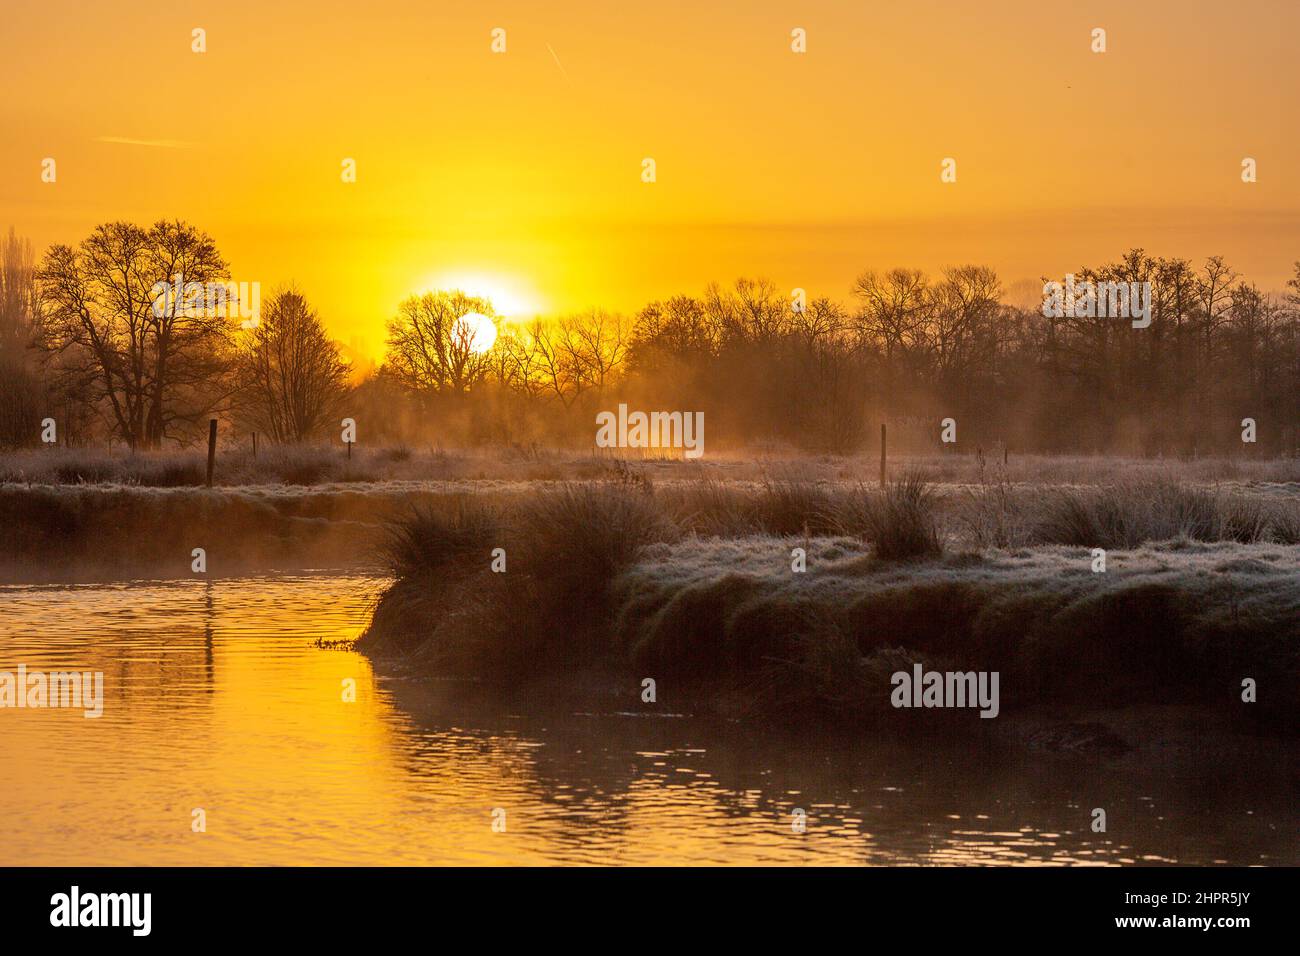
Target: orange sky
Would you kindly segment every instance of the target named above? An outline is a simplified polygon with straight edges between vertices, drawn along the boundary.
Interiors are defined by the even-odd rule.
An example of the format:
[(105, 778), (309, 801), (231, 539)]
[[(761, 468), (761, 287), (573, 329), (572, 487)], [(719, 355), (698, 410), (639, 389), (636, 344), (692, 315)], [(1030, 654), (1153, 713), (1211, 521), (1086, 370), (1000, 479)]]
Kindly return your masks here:
[[(1294, 50), (1300, 7), (1294, 0), (1095, 2), (716, 3), (502, 2), (113, 2), (6, 0), (0, 42), (7, 94), (0, 108), (0, 219), (37, 243), (78, 242), (97, 221), (185, 217), (214, 236), (240, 281), (299, 282), (337, 336), (379, 350), (384, 322), (407, 293), (452, 281), (495, 295), (506, 313), (555, 312), (602, 305), (632, 310), (651, 298), (747, 274), (846, 300), (851, 279), (865, 267), (994, 264), (1008, 284), (1116, 257), (1128, 245), (1197, 259), (1216, 252), (1266, 288), (1279, 288), (1300, 255), (1300, 137), (1295, 111), (1300, 72)], [(1108, 53), (1089, 51), (1091, 28), (1107, 29)], [(939, 162), (957, 159), (958, 183), (940, 183)], [(1258, 160), (1259, 182), (1240, 182), (1244, 156)], [(792, 28), (807, 30), (808, 53), (790, 52)], [(58, 182), (40, 182), (41, 159), (56, 158)], [(342, 158), (357, 159), (358, 182), (340, 182)], [(507, 29), (507, 53), (490, 52), (492, 28)], [(191, 53), (192, 28), (207, 30), (207, 53)], [(641, 182), (642, 158), (656, 159), (658, 182)]]

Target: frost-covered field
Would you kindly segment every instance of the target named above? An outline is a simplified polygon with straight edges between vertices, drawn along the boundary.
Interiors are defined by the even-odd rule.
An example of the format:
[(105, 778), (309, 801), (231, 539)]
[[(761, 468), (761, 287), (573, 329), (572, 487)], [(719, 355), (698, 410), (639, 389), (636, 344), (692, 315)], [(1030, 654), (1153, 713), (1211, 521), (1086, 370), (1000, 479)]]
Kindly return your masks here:
[(1045, 702), (1089, 705), (1218, 702), (1211, 710), (1231, 711), (1243, 675), (1270, 686), (1272, 699), (1259, 709), (1281, 719), (1275, 730), (1294, 721), (1300, 676), (1300, 547), (1263, 544), (1167, 542), (1109, 554), (1104, 572), (1098, 571), (1090, 549), (1055, 546), (956, 555), (917, 562), (880, 562), (859, 540), (815, 539), (806, 543), (807, 572), (791, 574), (791, 550), (799, 541), (761, 536), (737, 540), (651, 544), (620, 578), (616, 590), (616, 630), (637, 670), (692, 682), (706, 681), (736, 689), (747, 707), (776, 708), (819, 703), (841, 716), (885, 714), (888, 674), (921, 661), (928, 669), (998, 671), (1002, 674), (1003, 706), (1012, 711)]
[[(632, 467), (657, 482), (677, 480), (762, 481), (781, 480), (830, 483), (876, 482), (879, 474), (878, 455), (814, 456), (782, 451), (714, 453), (691, 462), (680, 457), (613, 457), (569, 450), (527, 447), (457, 450), (406, 447), (354, 448), (351, 458), (342, 447), (269, 447), (255, 455), (244, 445), (218, 449), (214, 481), (221, 486), (276, 485), (290, 486), (463, 481), (529, 482), (597, 479), (622, 466)], [(1087, 485), (1156, 478), (1204, 484), (1273, 484), (1300, 490), (1300, 459), (1226, 458), (1179, 459), (1078, 456), (1009, 455), (1005, 466), (999, 454), (961, 453), (890, 457), (890, 477), (917, 470), (932, 484), (968, 486), (997, 481), (1018, 485)], [(0, 452), (0, 482), (43, 484), (119, 484), (154, 487), (199, 486), (205, 484), (206, 452), (202, 449), (131, 453), (120, 447), (110, 451), (100, 448), (56, 448)]]
[[(386, 525), (420, 510), (447, 513), (469, 499), (500, 515), (520, 514), (548, 495), (574, 488), (633, 490), (681, 534), (710, 539), (762, 534), (853, 537), (872, 544), (878, 464), (864, 459), (739, 458), (702, 462), (621, 459), (512, 452), (419, 453), (397, 448), (357, 454), (351, 461), (332, 449), (265, 450), (257, 459), (239, 449), (219, 462), (214, 489), (203, 488), (195, 457), (184, 453), (133, 456), (58, 449), (0, 456), (0, 577), (15, 581), (188, 575), (192, 549), (205, 548), (211, 574), (244, 573), (265, 568), (374, 566)], [(1013, 458), (1007, 466), (975, 456), (899, 459), (890, 467), (924, 485), (925, 513), (944, 552), (1058, 545), (1119, 548), (1173, 539), (1292, 544), (1300, 543), (1300, 463), (1291, 460), (1170, 462), (1105, 459)]]

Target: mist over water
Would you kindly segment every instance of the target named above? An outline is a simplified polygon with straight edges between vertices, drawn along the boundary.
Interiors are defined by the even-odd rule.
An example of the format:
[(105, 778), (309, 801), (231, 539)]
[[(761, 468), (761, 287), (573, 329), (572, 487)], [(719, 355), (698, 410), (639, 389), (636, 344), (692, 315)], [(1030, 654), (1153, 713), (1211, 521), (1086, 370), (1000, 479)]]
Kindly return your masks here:
[[(107, 703), (97, 721), (68, 710), (0, 710), (0, 865), (143, 864), (718, 864), (1299, 862), (1295, 808), (1278, 773), (1276, 743), (1247, 741), (1221, 779), (1204, 765), (1039, 755), (970, 740), (835, 739), (822, 730), (780, 732), (660, 711), (520, 713), (477, 697), (474, 688), (378, 676), (362, 654), (315, 644), (357, 637), (384, 578), (305, 574), (229, 580), (0, 588), (0, 668), (103, 670)], [(1093, 835), (1086, 827), (1091, 805), (1107, 806), (1111, 832)], [(191, 833), (191, 810), (206, 810), (207, 833)], [(340, 685), (347, 677), (357, 681), (356, 703), (343, 703)], [(492, 809), (506, 809), (507, 832), (492, 832)], [(790, 829), (794, 809), (807, 812), (806, 834)]]

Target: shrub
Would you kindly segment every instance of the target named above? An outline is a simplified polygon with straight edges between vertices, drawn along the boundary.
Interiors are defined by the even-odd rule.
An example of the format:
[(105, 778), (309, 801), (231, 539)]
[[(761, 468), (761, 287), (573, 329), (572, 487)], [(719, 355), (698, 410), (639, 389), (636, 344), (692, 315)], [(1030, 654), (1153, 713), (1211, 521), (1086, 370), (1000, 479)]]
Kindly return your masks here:
[(1202, 541), (1238, 540), (1245, 543), (1266, 540), (1271, 523), (1264, 505), (1246, 498), (1226, 499), (1213, 491), (1165, 480), (1120, 483), (1099, 489), (1055, 491), (1040, 509), (1030, 537), (1036, 543), (1109, 548), (1132, 548), (1148, 542), (1182, 539)]
[[(357, 647), (371, 652), (392, 649), (417, 656), (441, 671), (508, 682), (541, 666), (579, 666), (602, 657), (595, 645), (603, 639), (611, 584), (647, 543), (671, 537), (676, 529), (660, 516), (651, 493), (621, 484), (564, 485), (524, 501), (506, 522), (466, 498), (449, 511), (417, 510), (391, 523), (382, 552), (385, 563), (397, 578), (378, 600), (372, 625)], [(508, 562), (506, 575), (490, 572), (491, 548), (504, 545)]]
[(867, 539), (874, 545), (876, 557), (885, 560), (906, 560), (939, 555), (943, 549), (936, 522), (933, 499), (924, 480), (919, 475), (909, 474), (868, 498), (860, 510), (860, 519), (865, 526)]
[(484, 562), (488, 559), (492, 541), (500, 536), (498, 519), (487, 509), (461, 495), (448, 507), (416, 506), (405, 515), (388, 523), (380, 551), (382, 562), (398, 579), (427, 577), (456, 569), (463, 575), (466, 566), (479, 551)]
[(833, 518), (834, 498), (824, 487), (805, 481), (766, 479), (751, 504), (751, 519), (747, 530), (785, 536), (829, 534), (836, 530)]
[(514, 530), (519, 552), (517, 567), (536, 581), (544, 581), (559, 613), (570, 616), (603, 601), (612, 582), (645, 544), (674, 537), (675, 528), (661, 515), (652, 494), (619, 484), (602, 483), (598, 484), (567, 484), (541, 493), (521, 508)]

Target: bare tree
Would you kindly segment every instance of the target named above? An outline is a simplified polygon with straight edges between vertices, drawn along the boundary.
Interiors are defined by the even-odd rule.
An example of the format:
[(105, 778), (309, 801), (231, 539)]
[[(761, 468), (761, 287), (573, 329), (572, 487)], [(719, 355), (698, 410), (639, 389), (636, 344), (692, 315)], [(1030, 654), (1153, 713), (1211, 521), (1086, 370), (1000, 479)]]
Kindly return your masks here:
[(399, 305), (398, 313), (388, 324), (387, 354), (386, 363), (390, 374), (411, 391), (424, 395), (464, 396), (485, 377), (491, 368), (491, 361), (475, 340), (475, 328), (463, 319), (469, 314), (479, 314), (495, 320), (495, 314), (488, 300), (470, 296), (458, 290), (433, 292), (408, 298)]
[(809, 344), (822, 344), (828, 342), (839, 342), (848, 327), (848, 316), (842, 306), (823, 296), (809, 301), (805, 308), (795, 313), (791, 322), (792, 330)]
[(328, 336), (317, 314), (300, 291), (292, 287), (276, 290), (261, 310), (260, 320), (241, 345), (239, 407), (241, 416), (252, 427), (279, 443), (299, 443), (320, 434), (327, 425), (334, 423), (341, 403), (348, 391), (349, 366), (341, 357), (339, 345)]
[(500, 380), (533, 397), (550, 396), (569, 409), (584, 394), (592, 391), (600, 393), (625, 370), (631, 338), (630, 323), (621, 315), (600, 310), (548, 320), (537, 319), (525, 327), (503, 333), (494, 367)]
[(983, 334), (995, 319), (1000, 307), (1001, 286), (995, 272), (987, 267), (963, 266), (944, 270), (943, 280), (930, 290), (932, 304), (921, 332), (941, 383), (958, 384), (967, 378), (979, 342), (987, 338)]
[(497, 346), (493, 351), (493, 372), (498, 382), (532, 398), (536, 398), (546, 392), (548, 387), (543, 374), (541, 358), (537, 344), (540, 333), (541, 319), (536, 319), (527, 327), (503, 329), (497, 340)]
[(722, 346), (723, 333), (717, 317), (706, 310), (701, 300), (680, 294), (662, 302), (656, 301), (643, 308), (637, 316), (630, 337), (628, 361), (631, 369), (643, 368), (656, 363), (665, 357), (688, 363), (702, 362), (716, 356)]
[(768, 280), (741, 278), (736, 281), (732, 289), (724, 289), (716, 283), (707, 287), (703, 302), (704, 308), (714, 319), (726, 340), (750, 343), (771, 343), (789, 330), (793, 314), (790, 301), (779, 294), (774, 284)]
[(37, 273), (41, 309), (39, 343), (56, 378), (79, 390), (86, 404), (104, 413), (113, 431), (134, 446), (158, 447), (166, 437), (182, 437), (183, 426), (196, 424), (228, 395), (222, 384), (229, 357), (231, 325), (224, 308), (211, 309), (186, 295), (159, 295), (160, 283), (174, 283), (199, 289), (228, 278), (227, 266), (210, 237), (184, 222), (161, 221), (147, 229), (123, 221), (100, 225), (80, 246), (54, 245), (47, 253)]
[(597, 309), (561, 320), (561, 326), (568, 351), (577, 370), (577, 377), (584, 387), (592, 389), (599, 393), (621, 372), (626, 363), (630, 339), (630, 327), (626, 318), (620, 314)]
[(887, 363), (892, 367), (894, 360), (916, 345), (929, 308), (928, 280), (920, 270), (897, 268), (883, 274), (870, 270), (863, 273), (856, 280), (853, 291), (864, 303), (857, 319), (860, 333), (880, 343)]
[(581, 364), (576, 358), (569, 330), (563, 322), (536, 320), (529, 329), (529, 347), (533, 370), (543, 392), (553, 395), (567, 408), (573, 404), (586, 387)]

